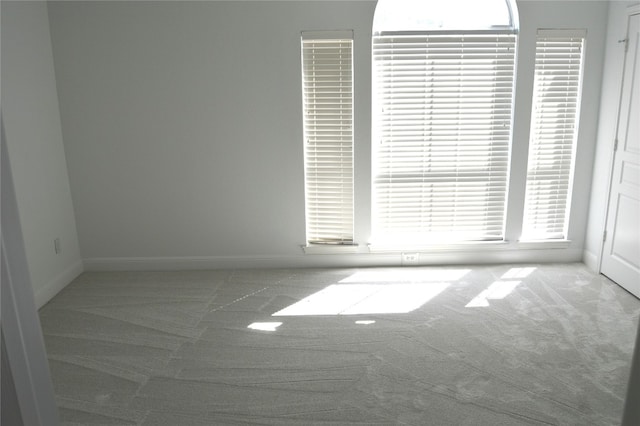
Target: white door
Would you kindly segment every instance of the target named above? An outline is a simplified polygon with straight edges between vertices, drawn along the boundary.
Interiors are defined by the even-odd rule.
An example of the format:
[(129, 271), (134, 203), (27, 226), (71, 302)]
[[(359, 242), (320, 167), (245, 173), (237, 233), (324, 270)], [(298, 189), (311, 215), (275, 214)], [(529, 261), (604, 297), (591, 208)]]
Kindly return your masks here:
[(640, 30), (639, 26), (640, 14), (631, 14), (628, 21), (627, 42), (617, 133), (617, 148), (615, 152), (605, 238), (602, 257), (601, 272), (608, 277), (635, 295), (640, 298), (640, 106)]

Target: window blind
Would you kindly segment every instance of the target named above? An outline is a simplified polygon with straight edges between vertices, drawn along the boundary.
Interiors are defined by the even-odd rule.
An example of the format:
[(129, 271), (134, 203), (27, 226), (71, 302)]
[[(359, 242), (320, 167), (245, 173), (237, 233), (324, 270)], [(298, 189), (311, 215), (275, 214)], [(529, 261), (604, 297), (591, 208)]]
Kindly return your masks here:
[(353, 73), (352, 58), (353, 36), (351, 31), (331, 32), (302, 32), (303, 109), (304, 117), (306, 216), (307, 243), (315, 244), (348, 244), (353, 242)]
[(503, 236), (512, 115), (516, 34), (456, 33), (441, 32), (430, 34), (381, 33), (373, 38), (374, 100), (373, 223), (374, 241), (383, 245), (448, 243), (457, 241), (500, 240)]
[(585, 31), (567, 30), (539, 30), (537, 34), (532, 114), (522, 239), (561, 239), (566, 238), (571, 184), (577, 132)]

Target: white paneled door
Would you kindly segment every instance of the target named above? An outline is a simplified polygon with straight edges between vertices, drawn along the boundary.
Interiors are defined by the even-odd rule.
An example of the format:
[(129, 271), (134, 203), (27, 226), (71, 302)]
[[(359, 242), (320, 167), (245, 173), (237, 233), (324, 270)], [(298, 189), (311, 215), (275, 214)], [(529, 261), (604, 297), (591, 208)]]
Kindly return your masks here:
[(617, 148), (615, 152), (604, 245), (602, 257), (601, 272), (608, 277), (635, 295), (640, 298), (640, 106), (640, 27), (640, 10), (636, 9), (628, 18), (628, 28), (626, 40), (626, 52), (617, 133)]

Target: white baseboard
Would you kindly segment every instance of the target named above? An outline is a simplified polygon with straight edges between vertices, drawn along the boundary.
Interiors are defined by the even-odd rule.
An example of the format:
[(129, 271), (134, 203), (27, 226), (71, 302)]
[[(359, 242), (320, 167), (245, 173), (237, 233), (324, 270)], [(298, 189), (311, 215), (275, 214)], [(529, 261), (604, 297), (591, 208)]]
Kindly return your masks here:
[(35, 300), (37, 309), (39, 309), (49, 301), (73, 280), (81, 274), (84, 270), (83, 262), (80, 260), (71, 265), (57, 276), (35, 292)]
[[(87, 258), (83, 260), (85, 271), (132, 271), (155, 270), (192, 270), (225, 269), (280, 268), (346, 267), (402, 266), (402, 252), (376, 252), (374, 253), (313, 254), (269, 256), (222, 256), (200, 257), (139, 257)], [(448, 251), (439, 251), (419, 252), (419, 261), (406, 266), (417, 266), (459, 264), (533, 263), (565, 263), (582, 262), (583, 252), (577, 249), (552, 249), (544, 250), (522, 249), (518, 250)]]
[(309, 255), (299, 255), (265, 256), (223, 256), (201, 257), (143, 257), (121, 258), (90, 258), (84, 259), (85, 271), (130, 271), (153, 270), (196, 270), (219, 269), (289, 268), (326, 267), (344, 267), (393, 265), (399, 259), (399, 255), (391, 254), (378, 255), (368, 254), (343, 254)]
[(600, 272), (598, 256), (595, 254), (587, 250), (584, 250), (583, 255), (583, 262), (587, 267), (593, 271), (593, 272), (598, 273)]

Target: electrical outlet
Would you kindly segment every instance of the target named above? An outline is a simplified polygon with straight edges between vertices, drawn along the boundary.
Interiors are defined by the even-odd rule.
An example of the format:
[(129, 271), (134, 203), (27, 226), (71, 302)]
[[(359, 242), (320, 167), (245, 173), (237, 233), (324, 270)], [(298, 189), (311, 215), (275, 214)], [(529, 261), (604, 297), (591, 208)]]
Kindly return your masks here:
[(412, 252), (414, 253), (402, 253), (402, 265), (415, 265), (419, 263), (419, 253)]
[(61, 245), (60, 238), (55, 238), (54, 241), (54, 249), (56, 254), (60, 254), (61, 252)]

